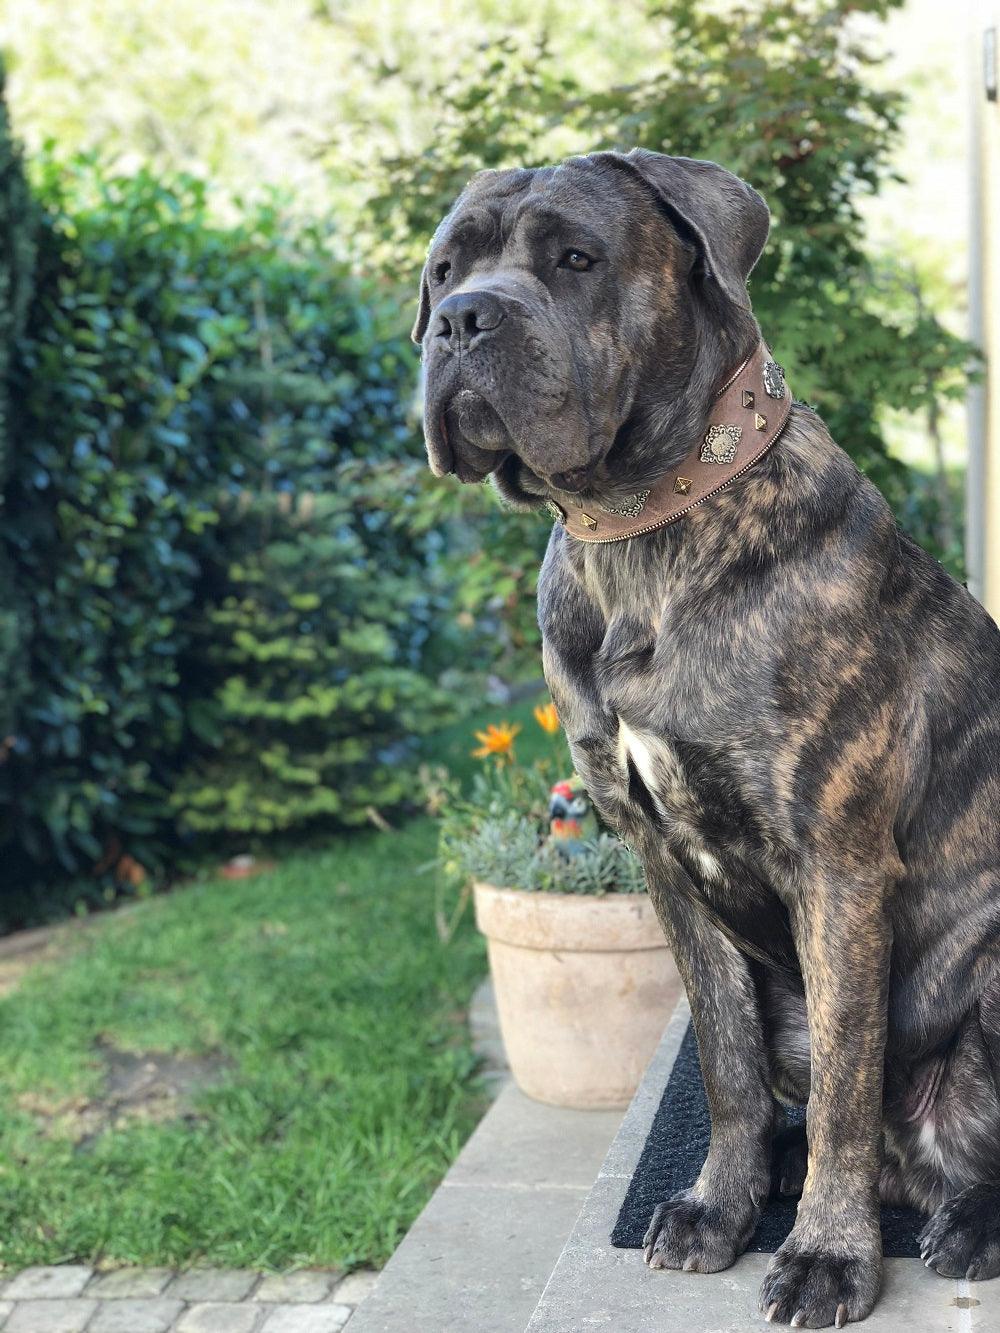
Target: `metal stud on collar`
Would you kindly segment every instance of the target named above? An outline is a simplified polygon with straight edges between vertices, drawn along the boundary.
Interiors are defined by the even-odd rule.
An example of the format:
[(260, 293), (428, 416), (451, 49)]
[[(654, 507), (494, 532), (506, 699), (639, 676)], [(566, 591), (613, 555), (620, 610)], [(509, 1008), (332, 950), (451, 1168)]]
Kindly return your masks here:
[(784, 398), (786, 390), (783, 368), (775, 361), (771, 360), (766, 362), (763, 368), (763, 380), (765, 389), (770, 397), (780, 400)]
[(637, 517), (641, 512), (650, 494), (650, 490), (646, 489), (626, 498), (617, 504), (608, 504), (602, 503), (602, 507), (606, 512), (627, 517)]

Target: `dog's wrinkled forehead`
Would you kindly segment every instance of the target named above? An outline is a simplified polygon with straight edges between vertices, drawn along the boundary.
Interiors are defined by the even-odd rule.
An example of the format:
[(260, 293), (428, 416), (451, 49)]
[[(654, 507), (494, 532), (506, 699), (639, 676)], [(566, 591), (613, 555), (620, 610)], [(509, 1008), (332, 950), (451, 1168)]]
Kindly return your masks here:
[(497, 260), (506, 248), (527, 250), (551, 237), (603, 246), (620, 253), (641, 238), (652, 238), (662, 224), (653, 195), (630, 170), (600, 164), (593, 158), (576, 158), (556, 166), (481, 172), (470, 182), (435, 235), (431, 250), (458, 249), (481, 266)]
[(702, 289), (750, 311), (746, 281), (768, 238), (769, 214), (765, 201), (741, 179), (715, 163), (635, 149), (628, 153), (600, 152), (570, 159), (556, 166), (487, 171), (474, 177), (436, 231), (422, 278), (420, 307), (412, 336), (419, 342), (427, 329), (432, 300), (430, 282), (442, 264), (453, 265), (449, 248), (456, 249), (464, 267), (485, 268), (510, 246), (530, 245), (533, 229), (550, 227), (554, 241), (560, 235), (569, 245), (603, 244), (615, 259), (640, 248), (650, 269), (648, 241), (667, 240), (668, 248), (689, 254)]

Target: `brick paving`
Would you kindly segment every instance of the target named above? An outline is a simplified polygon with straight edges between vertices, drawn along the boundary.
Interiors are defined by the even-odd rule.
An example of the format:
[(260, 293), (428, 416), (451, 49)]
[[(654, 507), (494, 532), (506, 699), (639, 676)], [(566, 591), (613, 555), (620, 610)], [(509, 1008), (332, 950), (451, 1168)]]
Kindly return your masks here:
[(347, 1275), (327, 1270), (302, 1270), (276, 1276), (241, 1270), (195, 1269), (179, 1272), (164, 1268), (149, 1269), (129, 1268), (100, 1273), (80, 1264), (29, 1268), (0, 1282), (0, 1333), (342, 1333), (357, 1308), (373, 1288), (378, 1274), (366, 1269)]

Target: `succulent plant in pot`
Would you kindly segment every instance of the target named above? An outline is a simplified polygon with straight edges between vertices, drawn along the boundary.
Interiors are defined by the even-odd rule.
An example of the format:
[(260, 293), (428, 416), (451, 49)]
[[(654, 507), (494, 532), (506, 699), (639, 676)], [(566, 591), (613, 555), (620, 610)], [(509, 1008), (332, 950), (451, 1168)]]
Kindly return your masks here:
[(505, 1047), (514, 1077), (524, 1092), (540, 1101), (581, 1108), (618, 1107), (630, 1100), (681, 990), (671, 954), (646, 893), (641, 866), (621, 841), (599, 823), (575, 774), (553, 704), (535, 709), (536, 720), (552, 738), (551, 753), (529, 765), (518, 763), (515, 746), (518, 728), (501, 723), (476, 734), (484, 764), (467, 798), (453, 797), (441, 821), (439, 862), (449, 877), (474, 895), (477, 925), (485, 936)]

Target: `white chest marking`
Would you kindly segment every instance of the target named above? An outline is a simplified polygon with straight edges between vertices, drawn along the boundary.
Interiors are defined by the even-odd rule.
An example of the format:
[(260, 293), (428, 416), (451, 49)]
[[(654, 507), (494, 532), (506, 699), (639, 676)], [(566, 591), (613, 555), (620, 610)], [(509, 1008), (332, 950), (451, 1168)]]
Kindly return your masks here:
[(656, 795), (659, 783), (654, 763), (654, 759), (650, 743), (633, 731), (624, 720), (619, 719), (618, 743), (618, 759), (623, 770), (627, 769), (628, 761), (630, 757), (643, 782), (652, 794)]
[(722, 867), (714, 855), (709, 851), (697, 830), (696, 803), (686, 783), (678, 757), (670, 745), (655, 737), (637, 734), (623, 719), (619, 718), (617, 757), (623, 772), (627, 771), (629, 758), (644, 784), (652, 795), (657, 807), (669, 820), (675, 831), (681, 834), (708, 880), (720, 880), (723, 876)]

